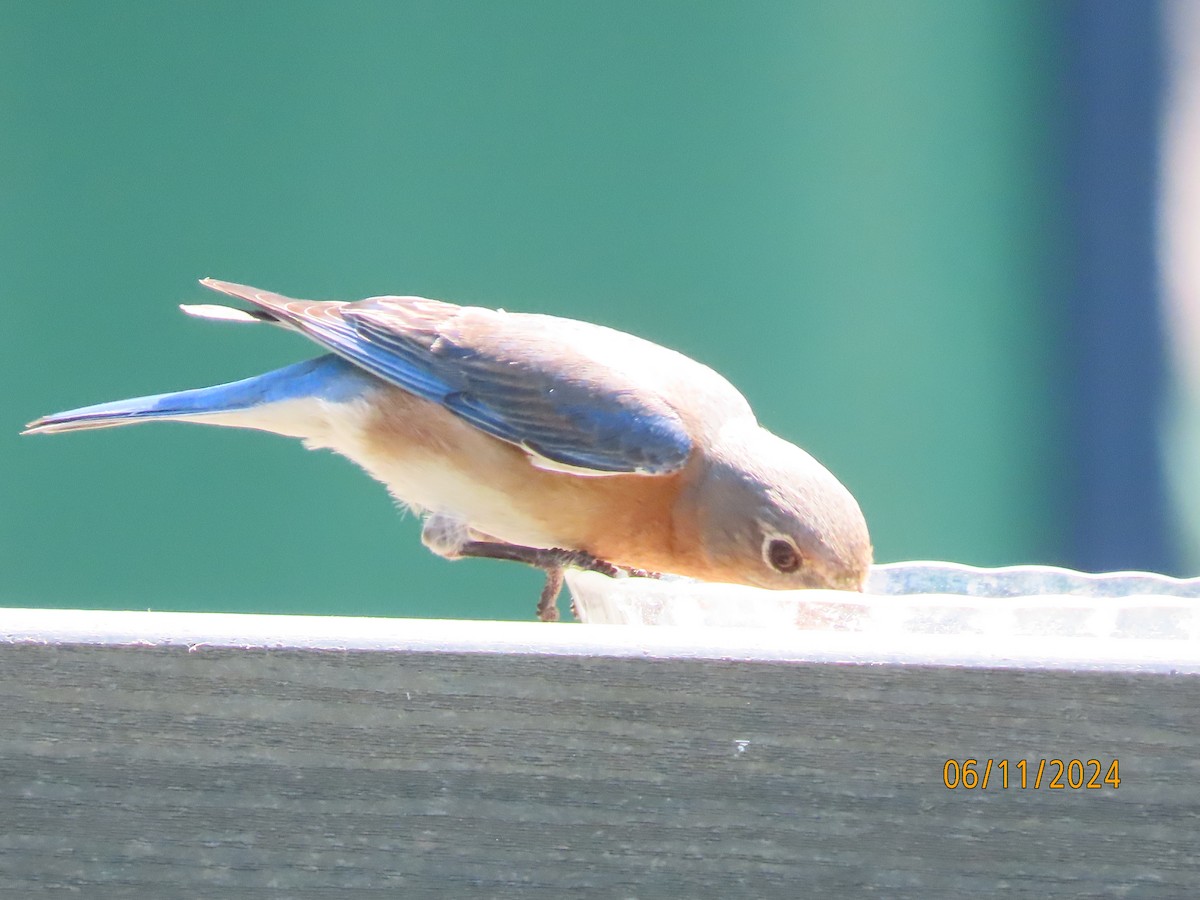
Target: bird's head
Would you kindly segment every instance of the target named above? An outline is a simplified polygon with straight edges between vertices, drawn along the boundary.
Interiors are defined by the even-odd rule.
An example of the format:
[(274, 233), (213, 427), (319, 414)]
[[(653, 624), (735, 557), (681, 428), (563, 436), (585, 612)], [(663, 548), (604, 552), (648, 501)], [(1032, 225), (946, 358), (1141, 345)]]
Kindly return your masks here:
[(872, 560), (872, 549), (865, 519), (854, 497), (829, 471), (802, 449), (755, 425), (726, 429), (718, 443), (720, 450), (708, 460), (707, 473), (698, 481), (696, 514), (700, 525), (699, 541), (717, 579), (771, 589), (823, 588), (862, 591)]

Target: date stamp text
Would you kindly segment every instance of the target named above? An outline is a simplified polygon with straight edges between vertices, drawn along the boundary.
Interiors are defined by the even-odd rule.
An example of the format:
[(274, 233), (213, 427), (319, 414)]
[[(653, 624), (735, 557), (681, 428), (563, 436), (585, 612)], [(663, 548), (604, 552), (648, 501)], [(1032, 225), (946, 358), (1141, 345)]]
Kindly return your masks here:
[(1113, 759), (1107, 763), (1097, 759), (1082, 760), (1077, 758), (1066, 760), (1058, 758), (1029, 760), (987, 759), (966, 758), (962, 760), (947, 759), (943, 767), (943, 784), (947, 789), (986, 790), (990, 788), (1011, 789), (1089, 790), (1116, 789), (1120, 788), (1119, 760)]

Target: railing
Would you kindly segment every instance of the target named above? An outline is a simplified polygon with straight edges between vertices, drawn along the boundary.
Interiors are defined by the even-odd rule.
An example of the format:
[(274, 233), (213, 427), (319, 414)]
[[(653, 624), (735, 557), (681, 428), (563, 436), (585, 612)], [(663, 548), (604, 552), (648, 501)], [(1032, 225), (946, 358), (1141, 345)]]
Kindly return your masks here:
[(84, 897), (557, 897), (580, 887), (608, 897), (960, 897), (1015, 884), (1031, 896), (1190, 896), (1200, 879), (1195, 820), (1200, 806), (1199, 655), (1195, 640), (1163, 640), (1154, 654), (1107, 658), (1104, 642), (1057, 655), (1049, 645), (938, 636), (902, 645), (879, 634), (703, 628), (3, 609), (0, 614), (0, 896), (28, 897), (62, 887)]

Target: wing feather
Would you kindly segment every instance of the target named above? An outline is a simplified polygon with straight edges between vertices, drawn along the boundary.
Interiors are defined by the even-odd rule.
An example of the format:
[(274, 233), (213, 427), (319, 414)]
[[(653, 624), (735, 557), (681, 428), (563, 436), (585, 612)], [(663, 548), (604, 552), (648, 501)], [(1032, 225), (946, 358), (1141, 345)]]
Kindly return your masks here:
[[(682, 418), (664, 398), (635, 381), (622, 368), (589, 352), (589, 339), (599, 341), (617, 334), (608, 329), (551, 317), (498, 312), (413, 297), (378, 297), (350, 303), (297, 300), (243, 286), (206, 280), (205, 285), (251, 302), (280, 324), (294, 329), (378, 377), (423, 398), (438, 403), (486, 433), (520, 447), (546, 462), (545, 468), (597, 475), (627, 473), (666, 474), (684, 466), (694, 445)], [(669, 352), (621, 334), (622, 338), (664, 353)]]

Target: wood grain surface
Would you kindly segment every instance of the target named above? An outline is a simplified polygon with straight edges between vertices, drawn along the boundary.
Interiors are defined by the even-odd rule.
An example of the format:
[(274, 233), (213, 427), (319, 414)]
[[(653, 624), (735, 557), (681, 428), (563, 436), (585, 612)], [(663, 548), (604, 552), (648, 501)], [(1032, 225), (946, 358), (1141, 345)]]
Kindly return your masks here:
[[(1200, 678), (1191, 675), (489, 653), (147, 647), (17, 642), (0, 647), (0, 896), (165, 897), (560, 897), (569, 891), (600, 897), (963, 897), (983, 892), (1035, 897), (1191, 897), (1200, 883)], [(947, 758), (1120, 760), (1120, 788), (948, 790), (941, 781)]]

